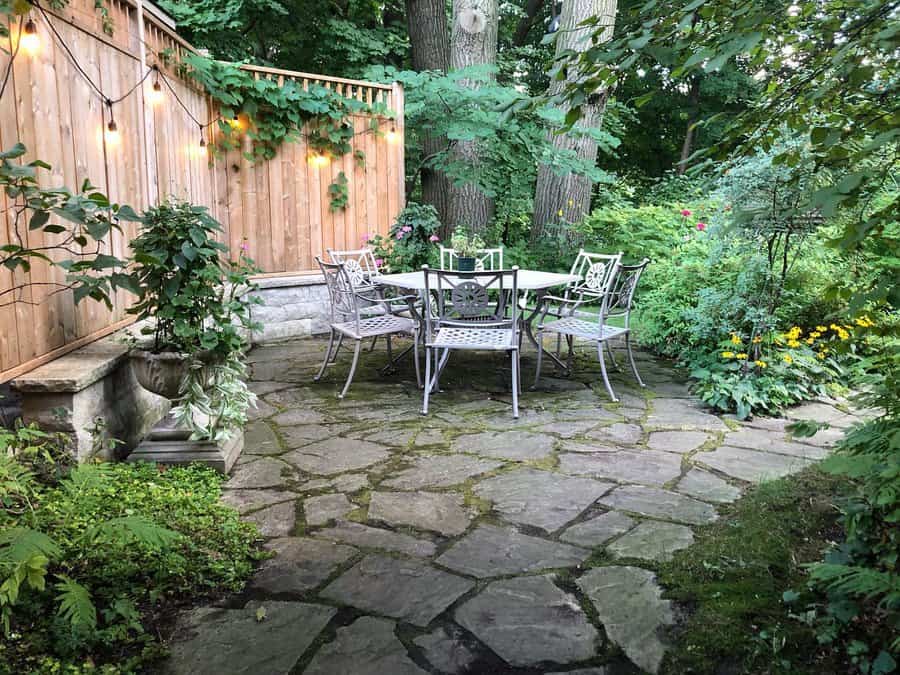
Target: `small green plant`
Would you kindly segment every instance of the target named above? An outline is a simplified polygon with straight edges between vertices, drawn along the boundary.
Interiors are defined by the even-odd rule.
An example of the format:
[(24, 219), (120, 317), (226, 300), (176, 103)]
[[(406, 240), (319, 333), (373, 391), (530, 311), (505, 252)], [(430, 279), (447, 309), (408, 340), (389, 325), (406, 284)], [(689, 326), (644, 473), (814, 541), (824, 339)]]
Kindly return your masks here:
[(451, 236), (451, 246), (455, 251), (458, 257), (463, 258), (474, 258), (479, 256), (486, 245), (481, 236), (477, 233), (470, 235), (466, 226), (458, 226)]
[(250, 317), (250, 307), (254, 300), (249, 275), (256, 270), (243, 245), (236, 261), (228, 259), (228, 247), (216, 240), (222, 227), (203, 207), (172, 201), (149, 209), (143, 215), (140, 235), (131, 243), (134, 262), (132, 277), (140, 298), (129, 312), (151, 322), (142, 333), (151, 340), (150, 349), (155, 352), (169, 351), (187, 355), (190, 362), (181, 390), (182, 397), (173, 412), (177, 420), (193, 431), (194, 438), (223, 439), (246, 422), (246, 410), (256, 400), (245, 384), (244, 352), (247, 341), (243, 332), (256, 328)]
[(441, 241), (437, 234), (441, 225), (434, 207), (430, 205), (425, 205), (409, 202), (399, 215), (386, 237), (379, 235), (374, 236), (366, 235), (367, 243), (371, 246), (376, 257), (376, 262), (388, 272), (400, 272), (417, 270), (435, 258), (435, 244)]
[(334, 182), (329, 185), (328, 190), (330, 201), (329, 207), (332, 212), (345, 209), (348, 203), (349, 198), (348, 183), (347, 177), (343, 171), (340, 171)]

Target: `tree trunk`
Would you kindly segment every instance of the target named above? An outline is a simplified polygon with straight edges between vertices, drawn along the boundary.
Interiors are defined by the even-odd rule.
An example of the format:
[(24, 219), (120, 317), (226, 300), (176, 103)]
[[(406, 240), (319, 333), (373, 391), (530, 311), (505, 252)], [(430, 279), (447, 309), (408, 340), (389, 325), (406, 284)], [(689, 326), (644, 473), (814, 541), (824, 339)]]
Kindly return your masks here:
[[(451, 68), (458, 69), (475, 65), (492, 64), (496, 63), (498, 31), (498, 0), (453, 0), (453, 10), (450, 61)], [(465, 225), (475, 232), (483, 232), (493, 216), (495, 202), (486, 195), (472, 182), (459, 186), (451, 185), (449, 214), (446, 223), (451, 230), (459, 225)], [(459, 141), (454, 148), (456, 158), (470, 165), (475, 176), (479, 171), (479, 150), (477, 141)], [(476, 87), (477, 83), (468, 83), (469, 86)]]
[[(446, 73), (449, 68), (450, 56), (449, 31), (445, 0), (406, 0), (406, 8), (412, 65), (414, 70), (421, 71), (433, 70)], [(446, 223), (448, 218), (451, 183), (445, 174), (423, 166), (420, 170), (423, 202), (434, 206), (442, 223)], [(427, 158), (445, 149), (447, 144), (446, 138), (426, 136), (422, 139), (423, 157)]]
[[(548, 224), (564, 222), (573, 223), (579, 221), (589, 212), (592, 188), (591, 178), (571, 174), (559, 175), (549, 166), (541, 165), (538, 169), (531, 240), (535, 242), (540, 238)], [(557, 59), (566, 51), (583, 52), (592, 46), (589, 37), (592, 29), (578, 26), (581, 22), (595, 15), (600, 16), (606, 26), (600, 41), (611, 40), (617, 5), (616, 0), (564, 0), (556, 46)], [(579, 158), (595, 163), (597, 155), (597, 143), (588, 136), (576, 133), (555, 134), (550, 132), (549, 138), (556, 148), (576, 151)], [(597, 91), (582, 107), (582, 116), (577, 126), (583, 129), (600, 127), (608, 95), (607, 91)], [(574, 68), (566, 81), (552, 80), (548, 94), (555, 96), (561, 94), (567, 85), (577, 81), (577, 75)], [(562, 103), (563, 113), (568, 112), (568, 106)]]
[(700, 76), (694, 76), (691, 82), (689, 96), (689, 112), (686, 130), (679, 161), (676, 170), (677, 175), (683, 175), (689, 166), (688, 159), (692, 153), (693, 142), (695, 130), (694, 128), (699, 118), (699, 108)]

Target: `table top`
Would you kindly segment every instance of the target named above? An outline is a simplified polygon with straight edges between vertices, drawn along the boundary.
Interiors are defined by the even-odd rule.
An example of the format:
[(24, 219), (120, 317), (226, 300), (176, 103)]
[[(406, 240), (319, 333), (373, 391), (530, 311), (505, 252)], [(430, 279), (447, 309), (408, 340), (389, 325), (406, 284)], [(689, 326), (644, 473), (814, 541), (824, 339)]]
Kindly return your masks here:
[[(581, 280), (579, 276), (570, 274), (547, 272), (536, 270), (520, 269), (518, 273), (517, 284), (519, 290), (537, 290), (550, 288)], [(379, 275), (372, 278), (372, 282), (381, 285), (413, 290), (425, 290), (425, 279), (423, 271)], [(432, 287), (437, 282), (432, 282)]]

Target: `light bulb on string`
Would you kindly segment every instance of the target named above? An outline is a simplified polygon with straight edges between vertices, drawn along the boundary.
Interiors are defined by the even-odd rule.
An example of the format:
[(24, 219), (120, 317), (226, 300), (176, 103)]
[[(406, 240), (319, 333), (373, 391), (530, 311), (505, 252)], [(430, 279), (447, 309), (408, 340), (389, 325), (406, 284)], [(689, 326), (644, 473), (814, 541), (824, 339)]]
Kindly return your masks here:
[(157, 106), (163, 103), (165, 97), (160, 83), (158, 79), (153, 83), (149, 98), (152, 105)]
[(201, 124), (200, 129), (200, 139), (197, 153), (201, 157), (205, 157), (207, 154), (207, 145), (203, 127)]
[(390, 130), (385, 133), (385, 139), (390, 143), (396, 143), (400, 138), (400, 134), (398, 133), (394, 124), (392, 124)]
[(40, 39), (37, 33), (37, 28), (35, 23), (30, 17), (20, 33), (19, 46), (23, 51), (30, 56), (36, 55), (40, 48)]
[(328, 155), (324, 153), (314, 152), (310, 154), (308, 161), (311, 165), (316, 168), (321, 168), (328, 165), (330, 163), (330, 159)]
[(108, 100), (107, 104), (110, 114), (110, 120), (107, 125), (104, 135), (108, 147), (117, 147), (120, 142), (120, 134), (115, 120), (113, 114), (112, 101)]

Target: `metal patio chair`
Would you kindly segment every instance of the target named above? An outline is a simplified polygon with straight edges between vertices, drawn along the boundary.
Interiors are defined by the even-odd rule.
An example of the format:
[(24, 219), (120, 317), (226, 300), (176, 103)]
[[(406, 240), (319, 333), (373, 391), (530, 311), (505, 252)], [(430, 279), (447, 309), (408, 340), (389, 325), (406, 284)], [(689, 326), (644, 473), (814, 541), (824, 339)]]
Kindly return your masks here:
[[(538, 321), (537, 339), (540, 344), (545, 333), (555, 333), (559, 337), (565, 337), (568, 344), (568, 361), (570, 368), (573, 360), (573, 343), (575, 338), (595, 341), (605, 387), (613, 401), (618, 400), (610, 384), (606, 368), (604, 352), (610, 349), (609, 343), (613, 338), (624, 337), (626, 349), (632, 372), (640, 386), (644, 386), (636, 367), (630, 341), (630, 315), (635, 291), (641, 275), (649, 262), (646, 258), (636, 265), (626, 266), (621, 265), (620, 256), (613, 256), (616, 260), (605, 263), (596, 263), (582, 285), (569, 289), (566, 297), (544, 296), (545, 305)], [(558, 304), (557, 320), (544, 324), (552, 303)], [(542, 355), (539, 349), (534, 387), (539, 383)], [(624, 326), (613, 326), (608, 323), (609, 318), (617, 318)], [(597, 307), (591, 311), (586, 310), (592, 306)]]
[(518, 418), (518, 397), (520, 385), (519, 333), (520, 329), (517, 303), (509, 300), (517, 297), (517, 267), (507, 270), (464, 272), (445, 270), (431, 270), (427, 265), (422, 268), (425, 275), (425, 382), (423, 400), (423, 415), (428, 413), (429, 399), (433, 390), (438, 390), (440, 375), (452, 350), (482, 350), (507, 352), (511, 356), (513, 417)]
[[(381, 299), (376, 300), (367, 292), (360, 292), (343, 263), (326, 263), (317, 256), (316, 260), (325, 279), (329, 295), (331, 316), (329, 342), (324, 360), (314, 380), (319, 381), (328, 365), (334, 363), (345, 336), (356, 341), (353, 360), (346, 382), (339, 396), (344, 397), (352, 381), (356, 369), (363, 340), (379, 336), (389, 336), (399, 332), (413, 336), (414, 361), (418, 386), (422, 386), (418, 355), (418, 322), (412, 318), (399, 316), (389, 311), (388, 301)], [(361, 302), (370, 303), (374, 301), (383, 304), (386, 309), (379, 314), (364, 317), (361, 311)], [(413, 302), (417, 296), (405, 296), (403, 300)], [(389, 351), (389, 367), (393, 364)]]
[[(502, 246), (501, 247), (480, 249), (476, 257), (476, 271), (496, 271), (501, 270), (505, 267), (503, 261), (504, 250)], [(458, 270), (458, 255), (455, 249), (451, 248), (446, 248), (442, 245), (439, 246), (440, 256), (440, 264), (441, 270)]]

